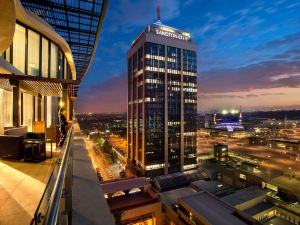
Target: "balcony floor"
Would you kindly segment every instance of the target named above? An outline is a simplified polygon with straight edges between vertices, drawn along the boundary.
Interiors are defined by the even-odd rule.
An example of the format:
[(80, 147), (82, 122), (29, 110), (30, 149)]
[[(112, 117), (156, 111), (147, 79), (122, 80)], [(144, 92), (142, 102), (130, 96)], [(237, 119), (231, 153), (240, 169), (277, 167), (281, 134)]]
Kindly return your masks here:
[[(31, 223), (32, 218), (44, 191), (44, 190), (54, 166), (59, 153), (58, 151), (53, 151), (53, 157), (41, 162), (25, 162), (4, 160), (0, 160), (0, 225), (27, 225)], [(47, 156), (50, 156), (50, 146), (47, 145)]]

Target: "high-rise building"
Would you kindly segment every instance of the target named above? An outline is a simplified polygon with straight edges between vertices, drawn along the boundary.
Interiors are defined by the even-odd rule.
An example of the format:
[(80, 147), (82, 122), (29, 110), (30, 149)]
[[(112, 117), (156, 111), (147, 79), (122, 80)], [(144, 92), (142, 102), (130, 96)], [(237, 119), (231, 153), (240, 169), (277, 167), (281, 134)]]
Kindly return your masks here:
[(197, 108), (197, 59), (196, 46), (193, 42), (189, 33), (167, 26), (161, 23), (158, 10), (158, 21), (145, 27), (142, 33), (133, 42), (127, 55), (128, 63), (128, 162), (144, 175), (149, 176), (154, 176), (182, 171), (196, 167), (196, 132), (197, 124), (196, 120)]

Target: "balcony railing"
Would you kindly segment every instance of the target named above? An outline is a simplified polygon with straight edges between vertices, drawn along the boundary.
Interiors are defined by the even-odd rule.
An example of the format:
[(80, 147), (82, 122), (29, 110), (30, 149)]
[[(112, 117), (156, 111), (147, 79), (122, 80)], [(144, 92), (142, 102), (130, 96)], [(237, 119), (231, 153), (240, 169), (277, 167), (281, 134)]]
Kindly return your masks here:
[(33, 218), (31, 225), (42, 225), (71, 224), (72, 202), (72, 178), (73, 156), (71, 146), (72, 141), (73, 143), (73, 125), (68, 131), (66, 139), (51, 175), (46, 186), (43, 194)]
[(31, 225), (79, 225), (83, 224), (100, 225), (113, 225), (114, 223), (113, 218), (107, 203), (104, 197), (104, 194), (88, 153), (78, 124), (75, 122), (68, 132), (65, 143), (58, 158), (36, 211), (32, 220)]

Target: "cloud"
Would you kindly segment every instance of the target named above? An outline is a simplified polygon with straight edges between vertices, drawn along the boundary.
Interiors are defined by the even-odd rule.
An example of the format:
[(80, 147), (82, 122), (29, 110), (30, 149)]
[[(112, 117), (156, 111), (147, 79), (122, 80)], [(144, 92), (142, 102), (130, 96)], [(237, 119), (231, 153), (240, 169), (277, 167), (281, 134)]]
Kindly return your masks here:
[(293, 73), (289, 74), (285, 73), (284, 74), (280, 74), (270, 77), (271, 82), (272, 81), (277, 81), (279, 80), (286, 79), (295, 77), (299, 77), (300, 75), (300, 73)]
[(297, 43), (299, 44), (300, 38), (300, 32), (296, 32), (296, 33), (288, 35), (283, 38), (271, 41), (263, 45), (258, 47), (257, 50), (266, 49), (270, 49), (279, 47), (283, 46), (290, 45), (296, 42)]
[[(300, 68), (300, 61), (291, 62), (279, 60), (275, 60), (273, 61), (267, 61), (251, 65), (244, 67), (232, 69), (225, 69), (211, 70), (200, 73), (198, 80), (198, 84), (199, 92), (206, 93), (217, 93), (239, 91), (248, 91), (254, 89), (266, 89), (278, 87), (300, 87), (300, 78), (299, 74)], [(285, 74), (285, 76), (281, 75)]]
[(269, 93), (251, 94), (245, 94), (247, 95), (239, 94), (229, 94), (225, 93), (221, 94), (211, 94), (199, 93), (198, 96), (198, 98), (203, 99), (216, 99), (233, 98), (237, 98), (241, 99), (254, 98), (268, 96), (280, 96), (287, 95), (284, 93)]
[(289, 59), (290, 60), (295, 60), (299, 59), (300, 55), (300, 47), (298, 48), (292, 47), (286, 51), (279, 54), (273, 56), (272, 59), (276, 59), (281, 60), (279, 59), (285, 60)]
[(298, 3), (293, 3), (286, 6), (286, 8), (289, 8), (287, 9), (298, 7), (296, 6), (300, 5), (299, 1)]

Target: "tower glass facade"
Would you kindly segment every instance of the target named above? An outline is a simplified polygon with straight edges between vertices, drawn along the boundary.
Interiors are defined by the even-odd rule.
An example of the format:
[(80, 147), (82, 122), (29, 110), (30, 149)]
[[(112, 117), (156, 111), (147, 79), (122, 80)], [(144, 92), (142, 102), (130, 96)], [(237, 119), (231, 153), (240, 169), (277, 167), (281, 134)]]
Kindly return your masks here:
[(165, 33), (167, 28), (161, 24), (151, 24), (145, 28), (145, 30), (132, 45), (128, 55), (128, 158), (132, 165), (133, 165), (146, 176), (153, 176), (177, 172), (196, 167), (196, 129), (197, 124), (196, 120), (197, 108), (197, 84), (196, 47), (191, 40), (189, 34), (167, 27), (169, 32)]

